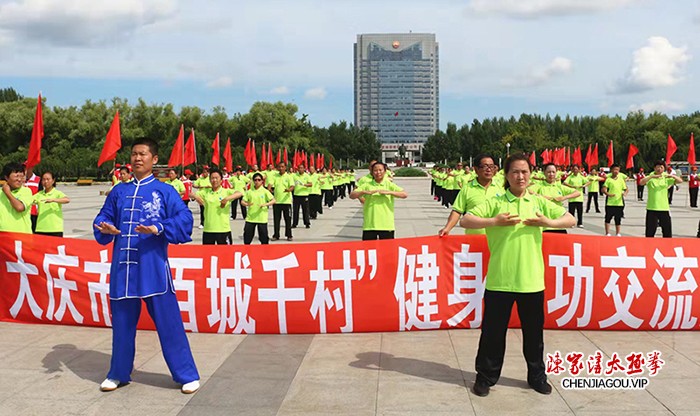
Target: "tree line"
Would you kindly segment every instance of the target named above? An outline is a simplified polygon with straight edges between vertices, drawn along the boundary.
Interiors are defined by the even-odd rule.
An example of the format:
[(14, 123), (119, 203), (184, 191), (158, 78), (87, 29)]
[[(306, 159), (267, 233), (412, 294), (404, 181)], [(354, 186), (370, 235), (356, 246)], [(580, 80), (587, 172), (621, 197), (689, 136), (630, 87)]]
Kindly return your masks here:
[[(198, 107), (182, 107), (177, 113), (172, 104), (147, 104), (142, 98), (133, 104), (124, 99), (114, 98), (109, 102), (88, 100), (81, 106), (58, 107), (46, 105), (47, 96), (43, 98), (44, 137), (42, 147), (42, 159), (36, 170), (52, 170), (59, 178), (104, 177), (112, 167), (111, 161), (97, 168), (97, 162), (114, 114), (119, 110), (122, 147), (115, 162), (127, 163), (129, 159), (129, 144), (138, 137), (155, 138), (160, 144), (159, 164), (166, 164), (182, 123), (186, 130), (186, 139), (190, 129), (194, 127), (198, 165), (210, 164), (213, 151), (211, 147), (218, 131), (221, 136), (220, 143), (222, 156), (227, 137), (231, 138), (233, 164), (245, 166), (243, 152), (249, 137), (254, 140), (258, 154), (263, 143), (272, 144), (275, 157), (279, 148), (287, 147), (290, 158), (295, 149), (324, 154), (326, 163), (333, 157), (334, 167), (354, 165), (359, 161), (363, 162), (380, 157), (380, 144), (374, 132), (368, 129), (361, 129), (344, 121), (335, 122), (326, 128), (312, 125), (306, 114), (298, 115), (298, 107), (294, 104), (278, 102), (255, 102), (247, 113), (229, 116), (223, 107), (218, 106), (207, 112)], [(26, 161), (36, 107), (36, 98), (21, 97), (13, 88), (2, 88), (0, 94), (0, 164)]]
[(670, 133), (678, 147), (672, 159), (678, 162), (687, 161), (690, 135), (700, 133), (700, 112), (672, 117), (656, 112), (647, 115), (640, 111), (628, 113), (626, 117), (605, 115), (596, 117), (588, 116), (578, 117), (522, 114), (519, 118), (490, 118), (458, 126), (449, 122), (445, 131), (439, 130), (427, 140), (422, 154), (423, 160), (439, 162), (447, 160), (450, 165), (462, 158), (467, 161), (481, 153), (488, 153), (497, 158), (505, 158), (510, 143), (510, 153), (536, 151), (538, 165), (542, 160), (540, 155), (544, 149), (569, 147), (572, 153), (579, 145), (584, 156), (589, 144), (598, 144), (600, 165), (607, 166), (605, 154), (611, 139), (614, 144), (614, 161), (624, 168), (630, 143), (634, 144), (639, 150), (639, 154), (634, 157), (635, 169), (641, 167), (648, 171), (656, 160), (665, 158), (667, 138)]

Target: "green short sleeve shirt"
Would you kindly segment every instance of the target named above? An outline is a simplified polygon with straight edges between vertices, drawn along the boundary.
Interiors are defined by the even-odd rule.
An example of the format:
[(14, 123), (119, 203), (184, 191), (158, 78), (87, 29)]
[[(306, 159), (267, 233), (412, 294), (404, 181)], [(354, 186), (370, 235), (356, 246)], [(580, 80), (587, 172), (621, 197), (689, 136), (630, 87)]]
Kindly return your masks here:
[(294, 195), (299, 196), (308, 196), (311, 191), (311, 187), (305, 185), (311, 182), (309, 174), (305, 173), (302, 174), (296, 173), (292, 176), (295, 182)]
[[(544, 275), (544, 263), (542, 251), (542, 227), (528, 226), (521, 223), (513, 226), (503, 226), (487, 227), (486, 233), (490, 254), (486, 283), (486, 289), (496, 291), (527, 293), (539, 292), (545, 290)], [(564, 208), (536, 195), (527, 194), (521, 198), (517, 198), (508, 190), (504, 194), (488, 199), (477, 207), (469, 210), (468, 214), (483, 218), (492, 218), (501, 213), (518, 214), (521, 220), (536, 217), (537, 212), (549, 218), (556, 219), (567, 213)]]
[(261, 186), (261, 187), (257, 189), (253, 188), (249, 189), (244, 195), (243, 200), (253, 204), (247, 208), (247, 215), (245, 221), (249, 223), (268, 223), (268, 216), (269, 206), (260, 206), (273, 200), (273, 195), (268, 190)]
[(64, 225), (62, 209), (62, 205), (54, 202), (43, 202), (47, 199), (59, 199), (67, 197), (64, 193), (54, 188), (48, 193), (41, 191), (34, 195), (34, 201), (36, 201), (38, 214), (36, 228), (36, 232), (64, 232)]
[(170, 185), (182, 196), (185, 192), (185, 188), (183, 183), (178, 179), (173, 179), (175, 180), (167, 180), (164, 182)]
[[(496, 196), (504, 192), (503, 188), (500, 188), (492, 183), (487, 187), (484, 187), (475, 179), (468, 183), (462, 188), (457, 196), (451, 210), (463, 215), (471, 209), (479, 205), (488, 199)], [(465, 229), (465, 234), (485, 234), (485, 229)]]
[(285, 173), (285, 174), (277, 176), (273, 185), (274, 189), (274, 197), (277, 204), (292, 204), (292, 192), (287, 192), (286, 190), (295, 185), (293, 176), (289, 173)]
[(653, 178), (648, 181), (646, 185), (648, 192), (648, 196), (646, 209), (654, 211), (669, 211), (668, 195), (667, 190), (675, 184), (675, 180), (670, 177), (664, 176), (660, 178)]
[(583, 192), (583, 188), (587, 182), (585, 177), (580, 174), (576, 175), (572, 174), (572, 175), (568, 176), (564, 183), (576, 187), (573, 191), (579, 191), (581, 195), (577, 197), (573, 198), (568, 201), (572, 202), (584, 202)]
[(17, 212), (11, 205), (9, 200), (3, 192), (0, 192), (0, 231), (15, 232), (32, 234), (30, 217), (31, 211), (31, 205), (33, 201), (33, 196), (31, 190), (25, 186), (12, 191), (14, 197), (24, 204), (25, 210), (21, 212)]
[(612, 197), (608, 197), (606, 204), (608, 206), (623, 206), (623, 194), (627, 187), (625, 181), (622, 177), (618, 175), (617, 179), (613, 179), (612, 176), (608, 176), (605, 181), (603, 186), (607, 188), (607, 193), (615, 195)]
[(223, 209), (221, 206), (221, 201), (228, 196), (237, 192), (233, 189), (220, 187), (215, 191), (211, 188), (205, 188), (198, 191), (198, 195), (204, 200), (204, 232), (231, 232), (230, 221), (230, 209), (231, 201), (227, 202)]
[[(363, 230), (368, 231), (391, 231), (395, 230), (394, 213), (394, 196), (376, 193), (369, 195), (362, 195), (365, 200), (363, 207), (364, 218), (363, 225)], [(391, 181), (383, 180), (381, 184), (373, 180), (371, 182), (358, 186), (357, 191), (387, 190), (397, 192), (403, 191), (403, 189)]]

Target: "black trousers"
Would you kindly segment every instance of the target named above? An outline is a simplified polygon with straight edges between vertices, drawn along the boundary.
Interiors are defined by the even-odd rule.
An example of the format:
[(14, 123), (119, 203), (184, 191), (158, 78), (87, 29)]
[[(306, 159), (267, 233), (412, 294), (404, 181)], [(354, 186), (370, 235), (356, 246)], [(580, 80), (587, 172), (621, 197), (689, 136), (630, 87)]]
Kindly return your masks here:
[(322, 205), (322, 199), (321, 194), (309, 194), (309, 209), (310, 215), (309, 213), (311, 219), (316, 219), (318, 214), (323, 214)]
[(229, 245), (233, 244), (231, 232), (203, 232), (203, 245)]
[(302, 210), (303, 221), (305, 226), (310, 226), (309, 205), (309, 200), (308, 196), (301, 196), (293, 195), (293, 222), (292, 227), (297, 227), (299, 220), (299, 210)]
[(477, 382), (481, 381), (491, 386), (497, 383), (501, 373), (506, 346), (507, 325), (511, 315), (513, 303), (517, 304), (518, 314), (520, 318), (523, 341), (522, 351), (526, 361), (528, 371), (527, 380), (529, 384), (540, 384), (546, 380), (545, 365), (543, 360), (544, 346), (543, 336), (544, 314), (544, 292), (526, 293), (501, 292), (485, 290), (484, 297), (484, 312), (478, 351), (476, 359)]
[(395, 231), (393, 230), (389, 231), (369, 230), (363, 230), (362, 239), (364, 241), (371, 240), (375, 240), (394, 239), (394, 235)]
[(63, 237), (63, 232), (44, 232), (36, 231), (35, 234), (40, 235), (58, 237)]
[(667, 193), (668, 197), (668, 201), (670, 205), (672, 203), (673, 195), (675, 187), (675, 185), (674, 185), (670, 187), (669, 186)]
[(244, 245), (251, 245), (255, 233), (256, 227), (257, 229), (259, 241), (264, 245), (269, 243), (269, 238), (268, 234), (267, 223), (254, 223), (246, 222), (244, 226)]
[(583, 225), (583, 203), (582, 201), (578, 202), (573, 202), (569, 201), (568, 206), (569, 213), (573, 216), (576, 216), (577, 220), (577, 225)]
[(587, 205), (586, 210), (587, 214), (590, 211), (591, 201), (593, 201), (595, 205), (595, 208), (596, 212), (600, 212), (598, 201), (598, 193), (596, 192), (589, 192), (588, 195)]
[(644, 186), (645, 185), (637, 185), (637, 198), (640, 202), (641, 201), (643, 200)]
[(333, 189), (328, 189), (326, 190), (322, 190), (322, 192), (324, 199), (324, 205), (330, 208), (334, 205), (334, 202)]
[(204, 226), (204, 211), (205, 207), (203, 205), (199, 205), (200, 209), (200, 225)]
[(658, 226), (660, 226), (662, 230), (662, 236), (665, 238), (672, 238), (672, 225), (669, 211), (660, 211), (646, 210), (645, 231), (645, 237), (654, 237)]
[(441, 202), (443, 195), (443, 188), (440, 186), (436, 184), (435, 191), (435, 196), (437, 197), (437, 201), (440, 202)]
[(435, 179), (431, 180), (430, 189), (430, 193), (431, 195), (435, 195), (435, 192), (436, 184), (434, 180)]
[(291, 223), (291, 204), (273, 204), (273, 238), (278, 239), (280, 238), (281, 219), (284, 217), (285, 227), (285, 236), (288, 238), (292, 238)]
[(245, 219), (247, 215), (247, 207), (240, 203), (243, 200), (240, 198), (233, 200), (231, 204), (231, 218), (236, 219), (237, 215), (237, 207), (240, 205), (241, 210), (242, 218)]
[(36, 233), (36, 226), (38, 218), (38, 215), (30, 215), (32, 233)]
[(697, 207), (698, 193), (698, 189), (700, 188), (689, 188), (690, 198), (690, 206), (693, 207)]

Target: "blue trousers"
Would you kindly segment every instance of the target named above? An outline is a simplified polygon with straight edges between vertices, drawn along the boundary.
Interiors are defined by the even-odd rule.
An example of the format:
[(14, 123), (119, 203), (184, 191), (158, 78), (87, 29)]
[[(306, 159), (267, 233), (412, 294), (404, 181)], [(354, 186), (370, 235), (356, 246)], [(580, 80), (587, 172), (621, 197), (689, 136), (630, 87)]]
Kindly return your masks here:
[(145, 298), (133, 298), (110, 301), (113, 327), (112, 355), (110, 369), (107, 378), (114, 379), (124, 382), (130, 381), (134, 363), (136, 330), (137, 324), (141, 311), (142, 301), (146, 303), (148, 312), (155, 324), (165, 360), (175, 382), (185, 384), (200, 378), (193, 358), (183, 325), (179, 307), (174, 293), (169, 291), (164, 294)]

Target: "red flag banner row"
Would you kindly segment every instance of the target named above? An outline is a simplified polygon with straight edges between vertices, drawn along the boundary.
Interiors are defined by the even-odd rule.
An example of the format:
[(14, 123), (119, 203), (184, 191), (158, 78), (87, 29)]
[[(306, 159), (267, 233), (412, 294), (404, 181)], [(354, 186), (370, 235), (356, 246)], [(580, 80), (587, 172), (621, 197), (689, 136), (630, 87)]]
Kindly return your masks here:
[[(489, 256), (485, 236), (438, 236), (390, 240), (302, 244), (204, 246), (196, 245), (170, 246), (169, 262), (184, 324), (189, 331), (228, 333), (310, 333), (398, 331), (479, 327), (482, 317), (482, 301)], [(696, 239), (603, 238), (595, 236), (545, 234), (544, 240), (546, 328), (612, 330), (700, 330), (700, 292), (698, 288), (700, 246)], [(100, 246), (94, 241), (19, 234), (1, 233), (0, 246), (0, 321), (91, 326), (111, 326), (108, 297), (111, 246)], [(144, 312), (138, 328), (153, 329), (153, 324)], [(512, 317), (511, 326), (518, 326), (517, 317)]]

